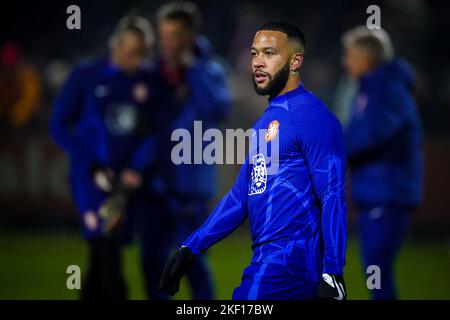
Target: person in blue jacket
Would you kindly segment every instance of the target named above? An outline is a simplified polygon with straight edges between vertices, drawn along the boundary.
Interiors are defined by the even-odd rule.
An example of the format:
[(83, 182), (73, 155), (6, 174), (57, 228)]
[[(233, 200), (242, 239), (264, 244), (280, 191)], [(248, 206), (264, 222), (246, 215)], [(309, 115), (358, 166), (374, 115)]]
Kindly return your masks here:
[[(156, 89), (153, 83), (151, 70), (144, 61), (153, 42), (152, 28), (147, 20), (141, 17), (125, 17), (119, 23), (110, 41), (111, 53), (109, 58), (84, 61), (75, 66), (54, 105), (51, 123), (51, 134), (55, 141), (68, 155), (70, 166), (70, 185), (80, 218), (83, 234), (88, 241), (90, 248), (89, 270), (80, 296), (84, 299), (126, 299), (126, 288), (121, 269), (120, 247), (123, 242), (129, 240), (132, 220), (140, 218), (135, 216), (137, 198), (141, 198), (150, 169), (155, 161), (156, 140), (152, 123), (152, 101)], [(100, 213), (105, 202), (117, 193), (116, 189), (125, 194), (129, 204), (127, 216), (117, 216), (113, 219)]]
[(413, 97), (414, 78), (413, 71), (405, 60), (394, 58), (393, 48), (388, 35), (384, 30), (368, 30), (364, 25), (350, 30), (343, 36), (344, 52), (343, 63), (348, 74), (358, 80), (358, 90), (353, 100), (350, 118), (345, 134), (348, 159), (351, 170), (352, 197), (358, 211), (358, 227), (365, 270), (370, 266), (377, 266), (381, 272), (380, 288), (375, 288), (371, 292), (374, 299), (393, 299), (397, 297), (394, 278), (394, 263), (405, 234), (410, 215), (421, 203), (423, 180), (422, 130), (416, 103)]
[[(216, 190), (216, 169), (213, 165), (192, 163), (176, 165), (171, 161), (171, 151), (176, 142), (171, 141), (171, 133), (176, 129), (187, 129), (192, 135), (194, 131), (194, 121), (201, 121), (203, 130), (218, 126), (228, 113), (230, 102), (230, 94), (226, 84), (226, 76), (222, 67), (213, 59), (211, 47), (207, 39), (199, 34), (199, 10), (192, 2), (171, 2), (161, 7), (156, 14), (157, 23), (159, 54), (156, 62), (158, 74), (165, 90), (161, 90), (161, 112), (160, 131), (165, 132), (164, 144), (160, 153), (166, 166), (162, 169), (166, 183), (166, 196), (167, 210), (176, 222), (173, 242), (178, 242), (199, 226), (207, 214), (209, 202)], [(188, 277), (192, 291), (194, 299), (212, 299), (214, 295), (212, 281), (206, 258), (202, 257), (189, 272)], [(156, 279), (158, 289), (160, 273)], [(163, 259), (162, 267), (167, 259)]]
[(274, 21), (261, 26), (255, 36), (251, 47), (253, 80), (257, 94), (269, 96), (268, 106), (253, 127), (249, 153), (232, 188), (221, 200), (204, 223), (184, 240), (181, 247), (168, 261), (161, 278), (161, 290), (173, 295), (178, 291), (181, 278), (204, 251), (231, 233), (248, 218), (251, 229), (253, 256), (250, 264), (243, 272), (241, 283), (233, 292), (233, 300), (291, 300), (320, 298), (342, 300), (347, 298), (343, 279), (347, 237), (347, 217), (345, 193), (346, 159), (342, 127), (337, 119), (319, 99), (306, 89), (301, 81), (299, 71), (303, 63), (305, 40), (303, 33), (295, 24), (282, 21)]

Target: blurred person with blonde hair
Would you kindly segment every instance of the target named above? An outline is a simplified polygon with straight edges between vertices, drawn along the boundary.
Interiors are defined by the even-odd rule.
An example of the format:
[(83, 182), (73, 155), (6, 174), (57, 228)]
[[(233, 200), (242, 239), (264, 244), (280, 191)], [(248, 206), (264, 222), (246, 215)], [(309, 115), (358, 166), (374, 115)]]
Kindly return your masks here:
[[(55, 141), (68, 155), (70, 166), (70, 182), (73, 195), (79, 213), (83, 234), (89, 245), (89, 269), (80, 298), (89, 300), (106, 299), (119, 300), (127, 298), (126, 287), (121, 267), (121, 252), (122, 244), (130, 243), (134, 224), (141, 225), (138, 220), (152, 212), (149, 182), (155, 155), (154, 148), (156, 142), (152, 124), (153, 118), (152, 109), (156, 88), (152, 79), (151, 69), (146, 59), (153, 44), (153, 30), (148, 20), (139, 16), (122, 18), (109, 41), (110, 57), (87, 60), (76, 65), (55, 102), (51, 122), (51, 133)], [(142, 236), (140, 227), (137, 232)]]
[(375, 265), (379, 267), (381, 272), (381, 288), (375, 288), (371, 292), (373, 299), (397, 299), (394, 277), (394, 264), (405, 235), (411, 214), (421, 203), (423, 179), (422, 130), (417, 107), (413, 97), (414, 79), (413, 71), (406, 61), (394, 57), (394, 50), (389, 36), (383, 29), (371, 30), (362, 25), (347, 31), (343, 36), (343, 64), (348, 74), (357, 81), (358, 88), (352, 102), (350, 118), (345, 131), (348, 160), (351, 171), (352, 197), (358, 211), (358, 228), (364, 268)]

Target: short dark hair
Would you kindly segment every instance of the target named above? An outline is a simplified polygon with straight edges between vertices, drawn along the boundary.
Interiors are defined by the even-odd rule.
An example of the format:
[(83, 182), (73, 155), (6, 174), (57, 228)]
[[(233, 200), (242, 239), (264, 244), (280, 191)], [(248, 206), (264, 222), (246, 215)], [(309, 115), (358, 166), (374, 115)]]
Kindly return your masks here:
[(190, 31), (194, 32), (198, 32), (201, 26), (201, 17), (200, 12), (196, 4), (192, 2), (186, 1), (179, 1), (171, 2), (164, 5), (159, 8), (156, 14), (156, 19), (158, 23), (165, 20), (173, 20), (178, 21), (184, 24)]
[(258, 30), (259, 31), (263, 30), (278, 31), (286, 34), (289, 40), (297, 42), (300, 46), (303, 54), (305, 50), (306, 40), (303, 31), (299, 27), (293, 23), (286, 21), (273, 21), (265, 24), (261, 26)]

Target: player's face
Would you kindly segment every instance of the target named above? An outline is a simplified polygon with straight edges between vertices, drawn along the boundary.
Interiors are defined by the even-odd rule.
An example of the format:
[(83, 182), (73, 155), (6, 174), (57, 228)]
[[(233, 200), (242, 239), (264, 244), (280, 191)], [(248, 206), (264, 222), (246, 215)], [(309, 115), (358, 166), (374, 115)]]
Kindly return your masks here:
[(192, 32), (186, 28), (182, 22), (174, 20), (164, 20), (159, 23), (158, 28), (159, 45), (160, 53), (161, 57), (167, 61), (178, 62), (184, 52), (192, 47), (193, 37)]
[(274, 96), (278, 94), (285, 86), (289, 76), (290, 66), (290, 53), (287, 35), (281, 32), (275, 31), (268, 31), (264, 30), (256, 33), (253, 42), (251, 50), (252, 60), (253, 82), (255, 90), (259, 95), (267, 95)]
[(342, 61), (343, 65), (347, 72), (350, 76), (355, 78), (359, 78), (366, 73), (370, 71), (371, 67), (370, 60), (366, 53), (359, 47), (356, 45), (352, 44), (345, 48)]
[(114, 50), (115, 61), (119, 67), (124, 71), (128, 73), (132, 73), (136, 71), (142, 63), (146, 53), (144, 39), (140, 36), (132, 32), (126, 32), (120, 35), (116, 46)]

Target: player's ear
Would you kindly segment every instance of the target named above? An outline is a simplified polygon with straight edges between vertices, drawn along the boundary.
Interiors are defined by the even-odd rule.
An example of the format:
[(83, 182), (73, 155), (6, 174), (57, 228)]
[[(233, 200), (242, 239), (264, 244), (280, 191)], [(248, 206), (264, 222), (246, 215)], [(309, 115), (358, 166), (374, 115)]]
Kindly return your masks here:
[(303, 54), (299, 52), (297, 52), (293, 54), (291, 58), (290, 67), (291, 72), (295, 73), (298, 72), (303, 63)]

